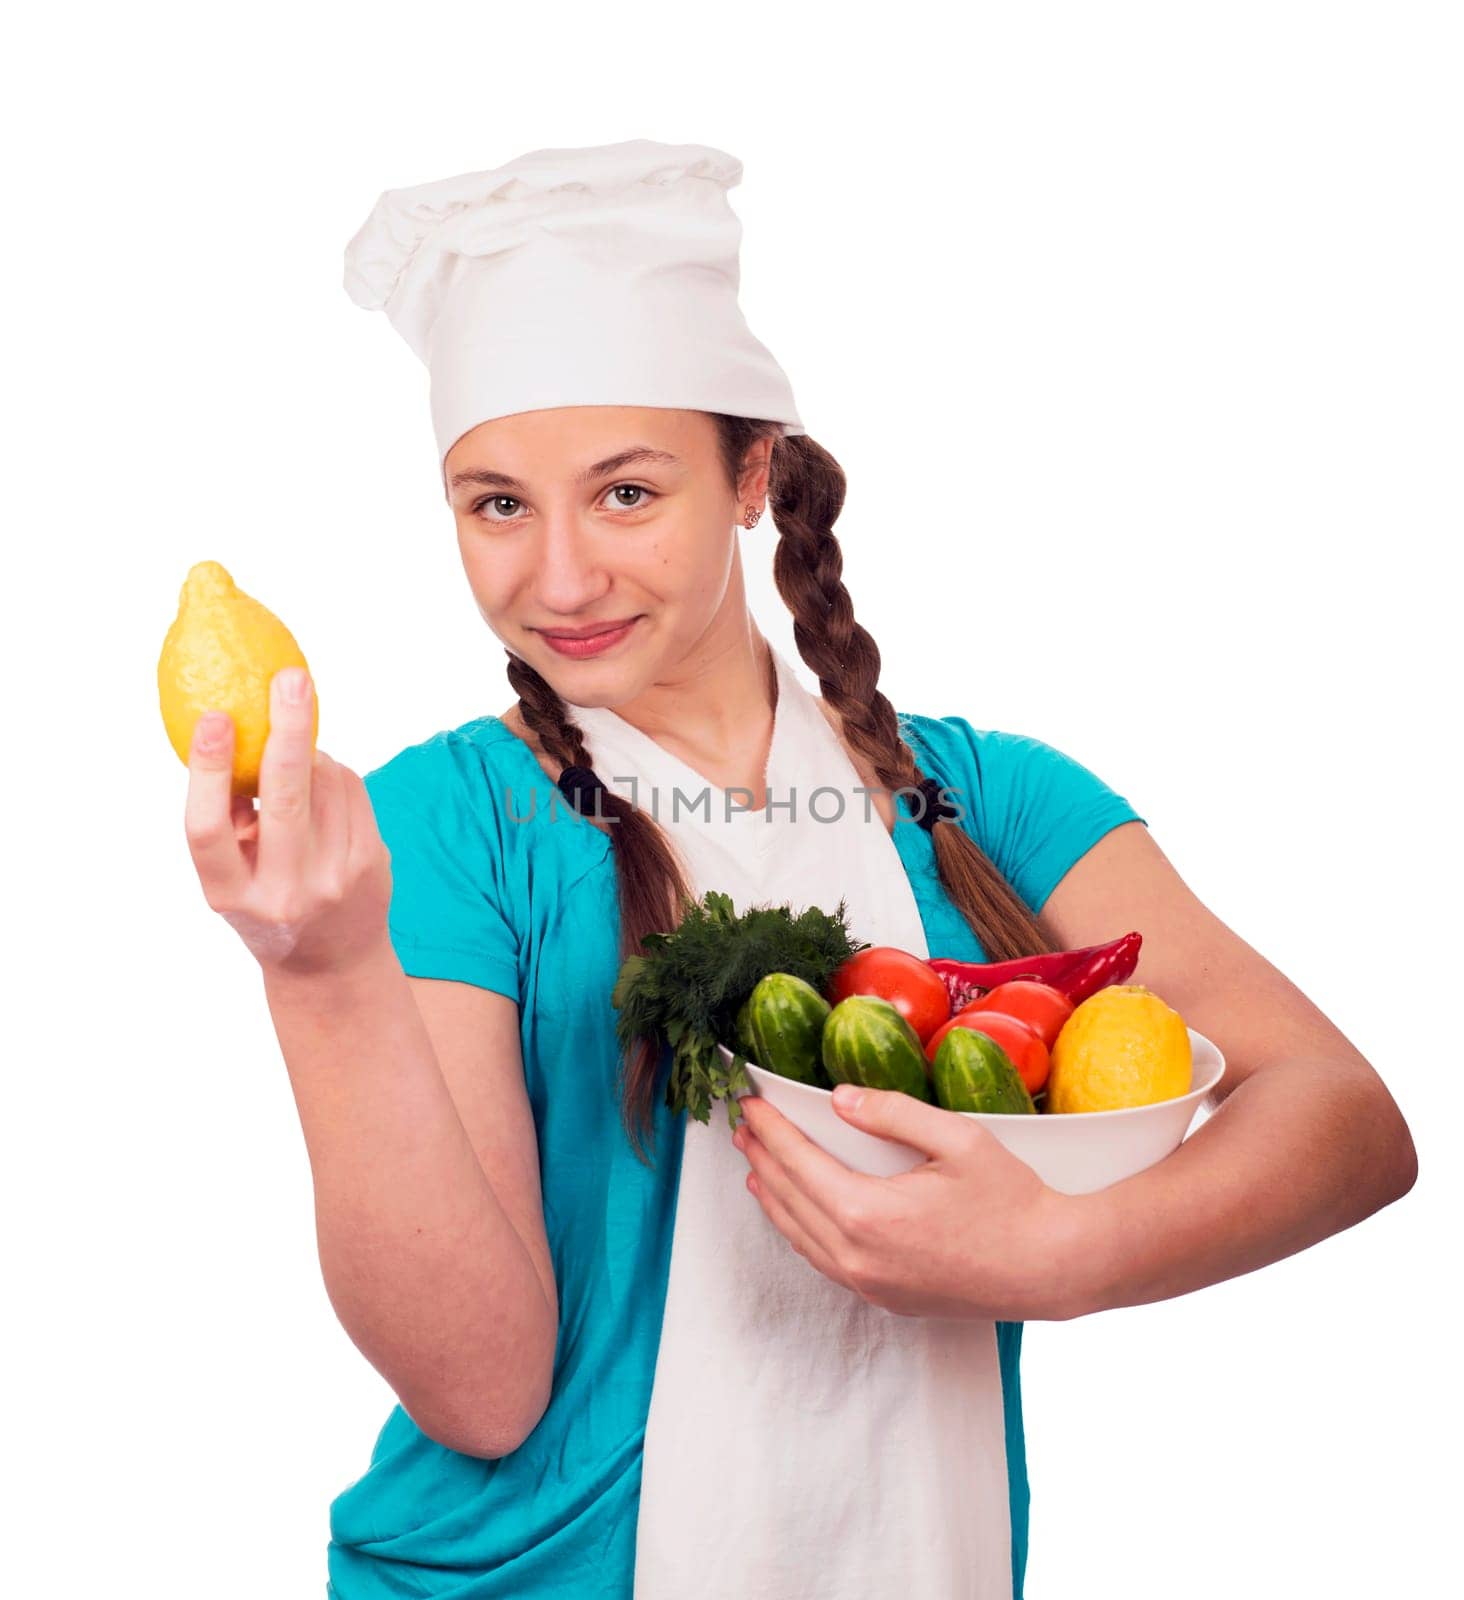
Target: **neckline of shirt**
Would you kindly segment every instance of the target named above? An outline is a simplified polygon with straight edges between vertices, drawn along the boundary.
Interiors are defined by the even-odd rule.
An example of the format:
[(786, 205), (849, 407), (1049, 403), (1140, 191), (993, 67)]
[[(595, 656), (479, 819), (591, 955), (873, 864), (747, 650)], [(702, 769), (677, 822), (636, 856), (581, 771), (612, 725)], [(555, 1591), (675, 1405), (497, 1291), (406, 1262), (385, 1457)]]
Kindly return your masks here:
[[(909, 875), (938, 881), (939, 875), (932, 837), (897, 800), (894, 807), (895, 825), (885, 836), (893, 841)], [(516, 747), (516, 758), (529, 766), (538, 780), (557, 793), (556, 783), (545, 773), (531, 745), (496, 714), (488, 713), (478, 720), (496, 726), (504, 740)], [(798, 681), (779, 652), (771, 646), (779, 676), (779, 706), (784, 705), (785, 678), (791, 680), (797, 692), (808, 701), (826, 732), (833, 738), (847, 761), (847, 753), (807, 690)], [(585, 819), (576, 817), (602, 844), (606, 853), (614, 848), (606, 832)], [(673, 762), (677, 759), (618, 715), (616, 721), (648, 742), (652, 747)], [(913, 731), (905, 714), (896, 713), (903, 735), (908, 738)], [(775, 707), (773, 739), (770, 743), (769, 768), (777, 741), (779, 718)], [(704, 785), (708, 781), (682, 762), (683, 771)], [(739, 820), (762, 817), (763, 811), (755, 809), (746, 812)], [(586, 709), (570, 705), (576, 715)], [(566, 800), (564, 810), (573, 812)]]

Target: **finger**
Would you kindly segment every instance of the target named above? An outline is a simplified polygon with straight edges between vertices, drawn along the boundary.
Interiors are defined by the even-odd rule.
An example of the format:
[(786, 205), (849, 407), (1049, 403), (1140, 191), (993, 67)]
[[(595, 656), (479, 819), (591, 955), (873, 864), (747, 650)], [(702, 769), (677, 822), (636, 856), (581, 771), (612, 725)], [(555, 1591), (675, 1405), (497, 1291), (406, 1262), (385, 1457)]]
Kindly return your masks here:
[(926, 1103), (900, 1091), (867, 1089), (842, 1084), (834, 1090), (833, 1105), (844, 1120), (860, 1130), (910, 1146), (931, 1159), (954, 1159), (967, 1152), (984, 1137), (994, 1137), (957, 1113)]
[(322, 882), (341, 890), (348, 880), (346, 876), (349, 840), (347, 829), (347, 802), (339, 766), (325, 752), (318, 750), (314, 752), (311, 783), (313, 845)]
[[(310, 850), (312, 749), (312, 688), (304, 669), (292, 668), (276, 672), (271, 680), (269, 730), (261, 762), (258, 876), (265, 886), (300, 882)], [(305, 699), (296, 702), (286, 698), (284, 689), (301, 676), (305, 681)]]
[(791, 1122), (761, 1097), (751, 1097), (742, 1104), (750, 1133), (762, 1141), (796, 1186), (831, 1219), (863, 1196), (860, 1190), (874, 1180), (851, 1169), (813, 1143)]
[(833, 1258), (845, 1243), (841, 1230), (815, 1197), (803, 1192), (764, 1144), (747, 1129), (743, 1129), (741, 1147), (761, 1192), (777, 1202), (803, 1237), (811, 1241), (828, 1257)]
[(252, 797), (245, 795), (235, 795), (232, 799), (232, 817), (236, 840), (241, 844), (252, 843), (258, 839), (258, 814)]
[(798, 1223), (783, 1204), (754, 1173), (748, 1173), (748, 1186), (767, 1217), (794, 1249), (824, 1276), (846, 1288), (852, 1287), (840, 1274), (833, 1259)]
[(384, 848), (368, 792), (361, 776), (348, 766), (341, 766), (341, 773), (347, 813), (349, 840), (348, 866), (353, 875), (358, 876), (364, 872), (368, 864), (368, 854), (374, 848)]
[(390, 852), (381, 833), (368, 788), (363, 778), (347, 766), (343, 770), (350, 807), (351, 851), (350, 863), (353, 874), (359, 879), (373, 874), (387, 892), (389, 904), (391, 883)]
[(226, 713), (210, 713), (200, 717), (194, 727), (188, 764), (189, 782), (185, 806), (185, 834), (205, 895), (212, 902), (237, 892), (248, 877), (248, 869), (237, 842), (231, 818), (235, 735), (232, 718)]

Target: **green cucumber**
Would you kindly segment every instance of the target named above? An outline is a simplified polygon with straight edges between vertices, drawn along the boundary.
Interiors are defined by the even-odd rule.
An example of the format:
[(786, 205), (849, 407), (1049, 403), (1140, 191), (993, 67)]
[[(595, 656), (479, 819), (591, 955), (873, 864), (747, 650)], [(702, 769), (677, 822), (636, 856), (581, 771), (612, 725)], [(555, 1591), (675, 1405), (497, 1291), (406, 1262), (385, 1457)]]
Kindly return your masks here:
[(734, 1023), (734, 1046), (756, 1064), (749, 1019), (751, 998), (750, 994), (737, 1011)]
[(850, 996), (834, 1006), (824, 1025), (822, 1036), (822, 1062), (833, 1083), (852, 1083), (863, 1087), (901, 1091), (926, 1102), (934, 1101), (929, 1073), (918, 1035), (899, 1011), (889, 1002), (873, 996)]
[(813, 986), (795, 975), (779, 972), (762, 977), (737, 1013), (736, 1034), (743, 1051), (754, 1064), (780, 1076), (821, 1087), (828, 1087), (821, 1060), (821, 1033), (832, 1008)]
[(934, 1057), (932, 1071), (937, 1104), (951, 1111), (1008, 1114), (1035, 1114), (1036, 1109), (1031, 1096), (1006, 1051), (986, 1035), (963, 1027), (953, 1027), (944, 1035)]

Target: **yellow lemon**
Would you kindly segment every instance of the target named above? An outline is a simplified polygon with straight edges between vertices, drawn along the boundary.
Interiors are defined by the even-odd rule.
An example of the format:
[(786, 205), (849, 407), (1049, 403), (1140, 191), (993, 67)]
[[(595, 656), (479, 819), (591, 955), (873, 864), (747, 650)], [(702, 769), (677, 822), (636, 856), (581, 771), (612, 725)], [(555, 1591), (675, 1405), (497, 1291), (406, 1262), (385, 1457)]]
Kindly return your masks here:
[(1192, 1078), (1192, 1051), (1186, 1026), (1181, 1016), (1144, 985), (1110, 985), (1074, 1008), (1053, 1045), (1047, 1089), (1047, 1110), (1056, 1113), (1102, 1111), (1150, 1104), (1188, 1093)]
[[(235, 729), (232, 794), (254, 797), (258, 792), (259, 770), (269, 729), (270, 680), (284, 667), (309, 667), (292, 634), (270, 610), (237, 588), (229, 572), (217, 561), (203, 561), (192, 566), (181, 589), (178, 612), (166, 635), (158, 663), (158, 685), (163, 722), (172, 747), (186, 766), (196, 721), (210, 709), (229, 713)], [(318, 695), (312, 695), (312, 750), (318, 733), (319, 712)]]

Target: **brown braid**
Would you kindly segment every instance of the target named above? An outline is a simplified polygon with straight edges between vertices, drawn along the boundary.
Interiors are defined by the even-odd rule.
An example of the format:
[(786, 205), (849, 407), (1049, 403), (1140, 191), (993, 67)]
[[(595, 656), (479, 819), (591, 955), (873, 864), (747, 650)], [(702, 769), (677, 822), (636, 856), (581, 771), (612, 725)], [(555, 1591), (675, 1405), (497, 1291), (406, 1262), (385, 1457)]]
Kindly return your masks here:
[[(795, 643), (855, 749), (869, 763), (882, 787), (915, 789), (925, 776), (899, 732), (897, 713), (877, 687), (881, 657), (872, 636), (854, 620), (851, 599), (842, 582), (842, 554), (831, 527), (842, 509), (846, 479), (836, 460), (807, 436), (783, 437), (779, 426), (758, 420), (714, 414), (723, 468), (735, 495), (739, 492), (749, 450), (759, 438), (774, 436), (768, 500), (780, 537), (773, 564), (778, 589), (793, 614)], [(693, 898), (679, 859), (656, 821), (607, 787), (598, 797), (603, 823), (587, 813), (586, 820), (607, 830), (613, 842), (621, 927), (621, 957), (640, 953), (646, 933), (671, 930)], [(957, 822), (937, 821), (931, 832), (941, 882), (992, 961), (1052, 949), (1051, 940), (996, 867)], [(508, 676), (524, 721), (549, 757), (561, 766), (594, 767), (583, 736), (561, 696), (527, 662), (509, 652)], [(620, 1105), (628, 1136), (644, 1161), (652, 1136), (659, 1051), (642, 1039), (621, 1063)]]
[[(610, 835), (613, 846), (621, 927), (621, 957), (640, 953), (645, 933), (673, 929), (692, 898), (681, 864), (660, 826), (645, 812), (606, 786), (597, 798), (600, 819), (589, 809), (584, 818)], [(530, 664), (509, 652), (508, 676), (525, 723), (549, 756), (563, 768), (570, 766), (594, 767), (582, 734), (563, 699)], [(646, 1040), (640, 1040), (621, 1064), (620, 1100), (627, 1133), (643, 1161), (651, 1138), (659, 1052)]]
[[(780, 439), (774, 447), (769, 494), (771, 512), (780, 536), (773, 563), (778, 590), (793, 615), (795, 643), (853, 747), (866, 758), (882, 787), (914, 790), (927, 777), (900, 733), (896, 711), (877, 686), (882, 658), (873, 637), (854, 619), (851, 597), (842, 581), (842, 551), (831, 529), (843, 505), (846, 477), (835, 459), (807, 435)], [(954, 819), (935, 822), (932, 837), (940, 881), (976, 936), (988, 960), (1005, 960), (1052, 948), (1051, 942), (1032, 913), (973, 838)]]

